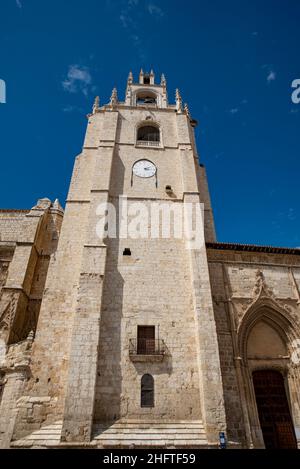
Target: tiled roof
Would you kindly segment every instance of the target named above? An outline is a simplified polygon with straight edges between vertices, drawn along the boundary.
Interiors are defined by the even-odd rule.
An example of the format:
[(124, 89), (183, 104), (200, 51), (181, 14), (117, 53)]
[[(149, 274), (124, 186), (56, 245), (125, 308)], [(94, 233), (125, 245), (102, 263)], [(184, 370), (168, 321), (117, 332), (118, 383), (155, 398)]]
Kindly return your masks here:
[(227, 250), (239, 251), (256, 252), (279, 254), (300, 255), (300, 249), (296, 248), (279, 247), (258, 245), (231, 243), (211, 242), (207, 242), (206, 245), (208, 249)]

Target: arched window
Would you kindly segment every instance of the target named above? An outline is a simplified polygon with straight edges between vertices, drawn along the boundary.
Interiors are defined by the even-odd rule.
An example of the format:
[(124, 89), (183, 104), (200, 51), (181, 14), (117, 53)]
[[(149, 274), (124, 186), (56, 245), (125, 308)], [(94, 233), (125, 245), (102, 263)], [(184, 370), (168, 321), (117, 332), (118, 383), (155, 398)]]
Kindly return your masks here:
[(142, 376), (141, 381), (141, 407), (154, 407), (154, 379), (151, 374), (146, 374)]
[(136, 104), (139, 105), (156, 105), (157, 103), (156, 94), (152, 93), (148, 91), (142, 91), (138, 93), (136, 97)]
[(137, 142), (140, 143), (144, 143), (149, 144), (158, 145), (160, 140), (160, 134), (159, 130), (156, 126), (147, 125), (139, 127), (137, 134)]

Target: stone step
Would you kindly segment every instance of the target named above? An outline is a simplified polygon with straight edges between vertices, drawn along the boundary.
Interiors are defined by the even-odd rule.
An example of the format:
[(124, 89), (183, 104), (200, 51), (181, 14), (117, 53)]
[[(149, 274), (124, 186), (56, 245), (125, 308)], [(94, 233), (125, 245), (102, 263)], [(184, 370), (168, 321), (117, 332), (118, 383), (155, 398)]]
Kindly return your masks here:
[(94, 435), (93, 440), (103, 447), (109, 448), (118, 447), (129, 447), (133, 445), (136, 447), (157, 447), (174, 446), (179, 448), (183, 446), (196, 447), (200, 447), (207, 446), (206, 436), (202, 421), (172, 421), (168, 420), (162, 421), (154, 420), (150, 421), (132, 420), (120, 420), (110, 425), (108, 424), (96, 423), (93, 428)]
[[(112, 423), (113, 425), (126, 423), (127, 424), (135, 424), (139, 425), (144, 424), (149, 424), (153, 425), (158, 424), (168, 424), (173, 425), (182, 424), (186, 425), (187, 424), (189, 425), (194, 424), (203, 425), (203, 421), (201, 420), (181, 420), (159, 419), (149, 419), (145, 420), (141, 419), (119, 419)], [(104, 425), (104, 423), (100, 422), (95, 422), (95, 425), (99, 424), (100, 425)]]
[(184, 421), (179, 422), (173, 421), (167, 421), (163, 422), (159, 421), (150, 421), (146, 420), (134, 421), (126, 421), (118, 420), (118, 421), (111, 423), (106, 422), (106, 423), (99, 422), (94, 424), (94, 428), (203, 428), (203, 424), (202, 421)]
[(143, 433), (148, 431), (153, 432), (151, 431), (160, 432), (175, 432), (184, 433), (188, 432), (193, 433), (205, 433), (203, 427), (194, 428), (184, 427), (145, 427), (125, 427), (127, 426), (122, 427), (118, 426), (119, 427), (93, 427), (93, 433), (114, 432), (114, 433), (119, 432), (128, 433), (136, 431)]
[(60, 440), (55, 439), (55, 440), (50, 439), (46, 438), (48, 439), (34, 440), (21, 440), (15, 441), (10, 445), (14, 448), (38, 448), (42, 446), (45, 447), (55, 446), (59, 446)]
[(30, 435), (27, 436), (26, 439), (34, 439), (32, 440), (38, 439), (53, 438), (57, 438), (59, 439), (61, 435), (61, 430), (56, 430), (58, 431), (40, 431), (35, 433), (35, 432)]
[[(94, 435), (91, 443), (107, 448), (120, 447), (129, 447), (133, 445), (136, 447), (157, 447), (174, 446), (179, 448), (184, 446), (195, 447), (202, 447), (207, 445), (206, 437), (202, 421), (160, 421), (156, 420), (152, 421), (125, 420), (119, 421), (111, 425), (98, 423), (94, 425), (93, 430)], [(62, 422), (58, 421), (53, 424), (48, 425), (19, 440), (11, 443), (11, 447), (44, 447), (59, 446), (62, 427)]]
[(145, 448), (161, 448), (170, 447), (182, 448), (186, 447), (193, 448), (202, 448), (207, 446), (207, 441), (195, 439), (196, 440), (166, 440), (163, 438), (159, 439), (153, 440), (117, 440), (111, 439), (106, 442), (102, 440), (101, 445), (102, 448), (128, 448), (132, 446), (136, 447)]
[(147, 433), (141, 434), (143, 433), (131, 433), (126, 435), (116, 434), (110, 434), (112, 433), (107, 434), (101, 433), (103, 434), (95, 437), (94, 436), (94, 440), (108, 440), (112, 439), (119, 440), (151, 440), (157, 438), (161, 438), (165, 440), (198, 440), (198, 439), (202, 440), (206, 439), (204, 435), (190, 435), (187, 433), (178, 435), (174, 434), (160, 433), (151, 434)]
[(12, 442), (11, 445), (13, 447), (24, 447), (45, 446), (55, 446), (59, 445), (60, 441), (61, 434), (62, 428), (62, 421), (58, 421), (54, 423), (41, 428), (38, 430), (17, 441)]
[(139, 428), (143, 429), (150, 428), (160, 428), (158, 429), (167, 428), (176, 428), (180, 429), (181, 428), (186, 429), (184, 428), (195, 429), (202, 429), (204, 425), (200, 424), (191, 424), (187, 423), (183, 424), (183, 423), (179, 424), (173, 423), (155, 423), (149, 422), (145, 423), (143, 422), (132, 424), (134, 423), (127, 423), (123, 422), (125, 423), (103, 424), (96, 424), (95, 423), (94, 428), (100, 429), (109, 428), (115, 427), (113, 428), (129, 428), (127, 429), (135, 428)]
[(134, 428), (130, 429), (126, 428), (104, 428), (102, 429), (94, 429), (94, 434), (119, 434), (117, 433), (128, 434), (136, 433), (143, 434), (158, 434), (162, 433), (169, 434), (190, 434), (195, 435), (201, 434), (205, 435), (205, 431), (202, 429), (192, 429), (184, 428), (186, 429), (172, 428), (165, 429), (155, 428), (149, 428), (145, 429), (141, 428)]

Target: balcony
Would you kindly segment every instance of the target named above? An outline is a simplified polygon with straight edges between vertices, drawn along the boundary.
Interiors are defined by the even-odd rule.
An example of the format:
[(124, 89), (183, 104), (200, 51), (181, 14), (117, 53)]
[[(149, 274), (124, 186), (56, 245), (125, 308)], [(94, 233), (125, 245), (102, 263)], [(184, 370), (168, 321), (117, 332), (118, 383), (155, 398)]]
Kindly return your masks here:
[(162, 339), (130, 339), (129, 344), (129, 355), (131, 360), (135, 362), (147, 362), (149, 361), (156, 362), (162, 361), (167, 351), (166, 345)]
[(160, 142), (159, 141), (143, 140), (137, 140), (136, 145), (139, 146), (153, 147), (157, 147), (160, 146)]

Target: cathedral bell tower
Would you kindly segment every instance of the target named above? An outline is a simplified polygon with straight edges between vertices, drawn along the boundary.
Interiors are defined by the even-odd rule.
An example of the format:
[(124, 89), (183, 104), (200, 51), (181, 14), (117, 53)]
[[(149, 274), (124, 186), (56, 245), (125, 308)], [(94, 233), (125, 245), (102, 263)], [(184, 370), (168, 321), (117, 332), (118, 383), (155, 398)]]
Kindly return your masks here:
[[(32, 397), (39, 398), (45, 417), (40, 426), (62, 422), (60, 445), (96, 442), (100, 445), (140, 446), (144, 445), (141, 428), (153, 427), (146, 440), (151, 447), (170, 445), (169, 428), (177, 435), (171, 445), (180, 446), (218, 445), (219, 432), (225, 430), (225, 416), (218, 346), (206, 254), (205, 241), (191, 250), (186, 239), (164, 229), (161, 213), (168, 212), (171, 220), (187, 204), (204, 205), (204, 216), (197, 217), (207, 242), (216, 239), (204, 167), (199, 163), (194, 134), (195, 120), (191, 117), (188, 106), (183, 104), (180, 92), (176, 89), (175, 102), (169, 103), (165, 75), (157, 84), (153, 70), (147, 73), (141, 69), (137, 83), (129, 72), (124, 102), (119, 100), (117, 90), (113, 89), (109, 103), (102, 105), (96, 97), (88, 122), (83, 148), (75, 163), (57, 251), (51, 259), (32, 355), (32, 374), (21, 402), (15, 428), (15, 439), (36, 429), (26, 415), (26, 405)], [(153, 228), (153, 210), (158, 210), (157, 226)], [(131, 433), (122, 433), (122, 424), (133, 429)]]

